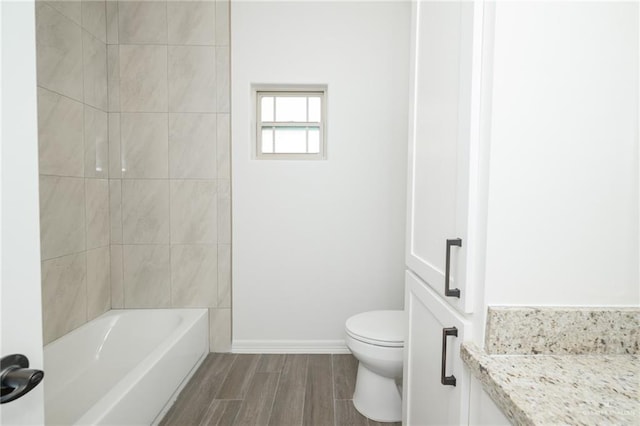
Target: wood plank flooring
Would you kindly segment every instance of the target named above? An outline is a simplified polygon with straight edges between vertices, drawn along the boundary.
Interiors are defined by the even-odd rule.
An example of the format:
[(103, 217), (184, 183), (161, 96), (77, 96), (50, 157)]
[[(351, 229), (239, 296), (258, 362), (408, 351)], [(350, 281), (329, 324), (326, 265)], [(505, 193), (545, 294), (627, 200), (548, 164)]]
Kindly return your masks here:
[(365, 419), (354, 407), (351, 399), (354, 391), (357, 368), (357, 361), (351, 354), (319, 355), (281, 355), (209, 354), (182, 392), (170, 410), (161, 422), (160, 426), (220, 425), (275, 426), (295, 425), (326, 426), (358, 425), (363, 426), (400, 425), (400, 423), (380, 423)]

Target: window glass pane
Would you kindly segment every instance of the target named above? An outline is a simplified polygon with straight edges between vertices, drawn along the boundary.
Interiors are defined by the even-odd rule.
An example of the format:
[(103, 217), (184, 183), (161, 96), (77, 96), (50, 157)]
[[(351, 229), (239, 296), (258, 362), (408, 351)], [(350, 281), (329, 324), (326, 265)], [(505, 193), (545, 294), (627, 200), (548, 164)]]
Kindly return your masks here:
[(309, 107), (309, 115), (308, 122), (321, 122), (321, 101), (320, 97), (308, 97)]
[(275, 146), (274, 153), (306, 153), (306, 128), (277, 128), (275, 131)]
[(306, 97), (276, 97), (276, 109), (275, 113), (276, 117), (275, 120), (279, 122), (306, 122)]
[(273, 97), (263, 97), (261, 100), (261, 121), (265, 121), (270, 122), (274, 121), (274, 108)]
[(308, 128), (308, 153), (315, 154), (320, 153), (320, 133), (319, 128)]
[(261, 134), (262, 139), (261, 152), (264, 153), (273, 153), (274, 151), (273, 136), (273, 130), (270, 128), (266, 129), (264, 127), (262, 130), (262, 136)]

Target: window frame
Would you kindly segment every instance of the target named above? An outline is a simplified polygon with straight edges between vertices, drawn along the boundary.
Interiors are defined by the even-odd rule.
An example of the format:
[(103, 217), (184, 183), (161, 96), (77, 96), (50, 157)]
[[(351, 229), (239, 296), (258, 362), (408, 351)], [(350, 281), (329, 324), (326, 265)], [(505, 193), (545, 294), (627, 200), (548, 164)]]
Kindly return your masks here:
[[(266, 160), (326, 160), (326, 131), (327, 115), (326, 111), (327, 91), (327, 87), (322, 85), (304, 86), (280, 86), (254, 86), (252, 92), (254, 104), (254, 122), (255, 124), (253, 133), (254, 149), (255, 159)], [(262, 129), (269, 126), (275, 130), (278, 127), (299, 127), (301, 128), (318, 127), (319, 131), (319, 153), (262, 153)], [(295, 98), (314, 97), (320, 97), (320, 122), (294, 122), (262, 121), (262, 97), (291, 97)], [(309, 106), (307, 100), (307, 115)], [(275, 108), (274, 110), (274, 120), (275, 118)]]

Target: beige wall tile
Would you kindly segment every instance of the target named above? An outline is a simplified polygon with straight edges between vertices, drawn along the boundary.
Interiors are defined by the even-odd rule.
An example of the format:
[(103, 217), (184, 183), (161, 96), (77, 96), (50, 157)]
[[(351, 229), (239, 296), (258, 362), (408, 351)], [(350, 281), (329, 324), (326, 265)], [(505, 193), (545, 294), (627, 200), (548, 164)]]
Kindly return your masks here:
[(87, 318), (86, 271), (86, 257), (84, 252), (47, 260), (42, 262), (42, 298), (43, 330), (44, 344), (49, 343), (81, 325), (85, 323)]
[(83, 178), (73, 178), (49, 176), (40, 176), (40, 218), (41, 240), (41, 255), (43, 260), (49, 259), (85, 250), (85, 194)]
[(231, 244), (231, 196), (230, 181), (227, 179), (218, 179), (218, 191), (217, 220), (217, 225), (218, 243), (223, 244)]
[(42, 88), (38, 88), (38, 132), (39, 154), (39, 174), (82, 177), (84, 173), (83, 142), (83, 107), (81, 103)]
[(79, 101), (83, 101), (83, 68), (82, 31), (79, 25), (56, 11), (49, 4), (38, 2), (36, 6), (37, 70), (37, 80), (39, 85)]
[(106, 34), (107, 44), (119, 44), (118, 29), (118, 0), (106, 0)]
[(121, 144), (122, 174), (124, 178), (168, 178), (168, 117), (166, 113), (122, 113), (120, 117), (121, 127)]
[(119, 26), (119, 42), (123, 44), (131, 43), (146, 44), (166, 44), (167, 40), (167, 24), (166, 1), (120, 1), (118, 4)]
[(230, 112), (230, 64), (229, 47), (216, 47), (216, 83), (217, 91), (216, 89), (217, 101), (217, 112), (227, 113)]
[(109, 150), (109, 178), (122, 178), (121, 146), (120, 123), (120, 113), (108, 113), (108, 128)]
[(172, 245), (171, 250), (171, 307), (215, 307), (217, 303), (217, 249), (215, 245)]
[(188, 113), (184, 114), (169, 114), (169, 157), (170, 177), (175, 178), (216, 178), (216, 114), (208, 114)]
[(111, 309), (120, 309), (124, 307), (124, 296), (123, 273), (123, 245), (110, 245), (110, 272), (111, 294)]
[[(65, 275), (64, 281), (77, 281), (81, 275), (82, 313), (70, 322), (57, 317), (45, 331), (52, 340), (112, 307), (223, 307), (210, 310), (211, 350), (230, 351), (231, 337), (231, 246), (229, 82), (229, 1), (146, 2), (83, 0), (38, 6), (37, 15), (48, 19), (38, 23), (38, 83), (52, 90), (39, 95), (39, 117), (45, 117), (40, 134), (42, 174), (80, 177), (76, 179), (52, 176), (41, 177), (42, 255), (63, 256), (43, 261), (43, 297), (45, 280)], [(64, 295), (48, 312), (65, 311), (76, 303), (77, 290)], [(85, 107), (52, 91), (91, 105)]]
[[(120, 106), (122, 112), (167, 112), (167, 46), (133, 45), (120, 45)], [(119, 7), (122, 15), (122, 7), (124, 3), (120, 3)]]
[(205, 46), (169, 46), (168, 51), (169, 57), (168, 70), (169, 112), (216, 112), (216, 106), (215, 47)]
[(220, 46), (229, 46), (230, 30), (230, 17), (229, 0), (215, 0), (216, 8), (216, 44)]
[(87, 273), (87, 319), (91, 320), (99, 316), (111, 308), (111, 293), (110, 270), (110, 250), (108, 246), (86, 251)]
[(123, 243), (128, 244), (169, 244), (169, 180), (123, 180), (122, 187), (123, 231)]
[(217, 114), (217, 177), (223, 179), (231, 179), (231, 174), (230, 169), (231, 157), (230, 153), (231, 149), (230, 138), (230, 114)]
[(215, 2), (209, 1), (170, 1), (167, 3), (168, 19), (168, 44), (193, 45), (214, 45), (216, 33), (215, 24)]
[(84, 73), (83, 77), (84, 85), (84, 102), (96, 108), (107, 111), (108, 107), (107, 80), (107, 61), (106, 44), (98, 40), (85, 31), (83, 31), (83, 64)]
[(210, 352), (231, 352), (231, 339), (232, 335), (231, 322), (231, 309), (213, 308), (215, 309), (209, 309), (209, 315), (210, 325), (209, 329), (210, 333)]
[(216, 243), (216, 182), (200, 180), (171, 180), (171, 243)]
[(107, 69), (108, 91), (108, 111), (115, 112), (120, 112), (120, 64), (119, 57), (120, 59), (119, 46), (117, 45), (107, 45)]
[(109, 179), (109, 192), (110, 214), (110, 244), (122, 244), (122, 181), (119, 179)]
[(170, 307), (170, 250), (169, 245), (125, 245), (123, 255), (124, 277), (124, 308), (159, 308)]
[(109, 184), (107, 179), (85, 179), (86, 221), (86, 235), (87, 241), (86, 243), (87, 249), (91, 249), (108, 245), (110, 241), (109, 232), (110, 234), (110, 216), (109, 193)]
[(79, 25), (81, 24), (81, 3), (76, 0), (67, 0), (63, 1), (57, 0), (50, 0), (45, 2), (48, 4), (59, 12)]
[(84, 150), (85, 164), (84, 169), (85, 177), (97, 177), (108, 178), (109, 151), (108, 140), (108, 118), (107, 113), (85, 105), (84, 108)]
[(106, 6), (104, 0), (81, 0), (82, 20), (82, 27), (95, 37), (104, 43), (106, 43)]
[(218, 300), (217, 307), (222, 308), (231, 308), (231, 244), (218, 244)]

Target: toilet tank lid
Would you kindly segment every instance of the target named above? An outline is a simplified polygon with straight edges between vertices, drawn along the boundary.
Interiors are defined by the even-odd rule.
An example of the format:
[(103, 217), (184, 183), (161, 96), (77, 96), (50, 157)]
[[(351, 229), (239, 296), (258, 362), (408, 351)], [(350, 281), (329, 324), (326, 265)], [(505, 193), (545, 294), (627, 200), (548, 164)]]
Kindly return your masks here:
[(345, 325), (346, 331), (354, 337), (359, 336), (365, 339), (383, 342), (403, 343), (405, 332), (405, 321), (404, 311), (396, 310), (383, 310), (379, 311), (373, 311), (361, 313), (353, 316), (347, 320)]

